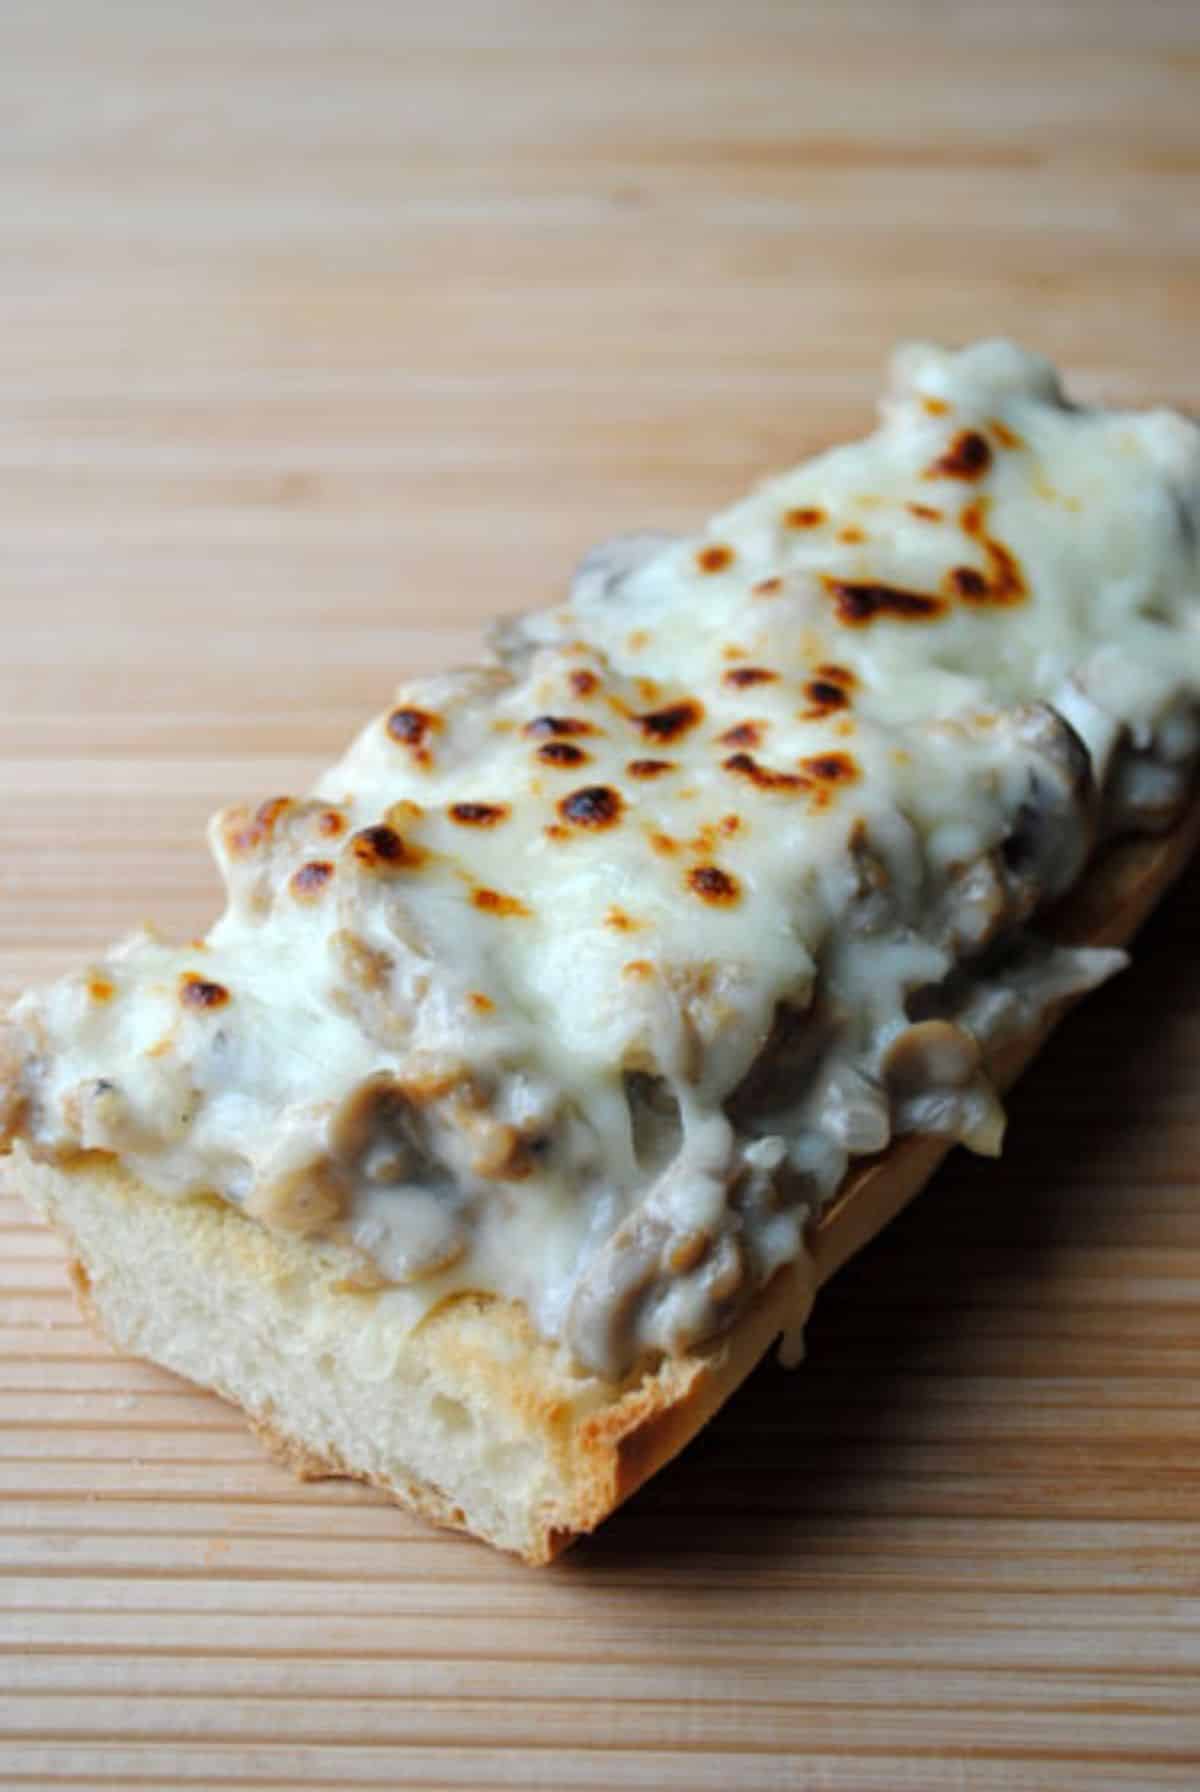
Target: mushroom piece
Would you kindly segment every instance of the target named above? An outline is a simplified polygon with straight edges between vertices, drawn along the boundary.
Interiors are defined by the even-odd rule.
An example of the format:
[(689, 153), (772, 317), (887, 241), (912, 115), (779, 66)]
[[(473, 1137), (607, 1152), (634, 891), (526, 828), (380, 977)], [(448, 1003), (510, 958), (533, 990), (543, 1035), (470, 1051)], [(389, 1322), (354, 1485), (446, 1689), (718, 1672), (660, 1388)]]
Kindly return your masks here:
[(272, 1229), (307, 1238), (327, 1233), (344, 1218), (350, 1204), (351, 1192), (344, 1172), (326, 1157), (292, 1167), (256, 1185), (246, 1203), (246, 1211)]
[(343, 926), (329, 935), (328, 948), (336, 978), (329, 993), (334, 1004), (354, 1017), (368, 1036), (391, 1052), (408, 1046), (411, 1034), (413, 1007), (429, 983), (424, 961), (400, 946), (394, 955), (374, 946), (352, 928)]
[(970, 1033), (947, 1019), (926, 1019), (906, 1028), (893, 1039), (883, 1055), (881, 1073), (890, 1092), (898, 1097), (907, 1097), (935, 1089), (959, 1089), (968, 1086), (977, 1075), (982, 1060), (978, 1042)]
[(853, 936), (860, 937), (878, 934), (896, 922), (898, 909), (891, 873), (884, 859), (869, 841), (865, 827), (860, 824), (852, 834), (849, 845), (852, 891), (847, 910), (847, 928)]
[(890, 1109), (884, 1090), (861, 1070), (851, 1063), (835, 1061), (821, 1080), (812, 1105), (821, 1130), (852, 1156), (867, 1155), (883, 1150), (888, 1144), (891, 1134)]
[(372, 1182), (398, 1182), (412, 1179), (428, 1161), (420, 1138), (419, 1111), (400, 1082), (386, 1073), (368, 1079), (348, 1096), (329, 1121), (328, 1135), (333, 1153), (339, 1161)]
[(1023, 918), (1042, 902), (1062, 894), (1078, 878), (1091, 849), (1095, 828), (1095, 796), (1089, 752), (1073, 727), (1048, 704), (1035, 703), (1004, 712), (999, 721), (1027, 757), (1023, 791), (1010, 830), (1001, 847), (1004, 880), (1018, 918)]
[(943, 897), (942, 939), (956, 957), (969, 957), (983, 951), (997, 936), (1009, 919), (1009, 900), (1001, 861), (996, 853), (988, 853), (968, 863), (949, 881)]
[(915, 1132), (956, 1138), (981, 1155), (997, 1155), (1005, 1125), (1002, 1106), (982, 1070), (982, 1052), (976, 1036), (948, 1019), (928, 1019), (905, 1029), (890, 1043), (883, 1056), (881, 1071), (893, 1098), (896, 1132)]
[(674, 1238), (666, 1217), (642, 1207), (629, 1216), (606, 1242), (576, 1286), (566, 1316), (566, 1337), (579, 1360), (605, 1377), (616, 1379), (637, 1359), (641, 1346), (639, 1327), (642, 1311), (664, 1273), (671, 1275), (670, 1254), (684, 1242)]
[(644, 1206), (630, 1215), (603, 1247), (575, 1289), (567, 1314), (566, 1338), (581, 1361), (612, 1380), (624, 1374), (649, 1350), (678, 1355), (698, 1346), (727, 1327), (755, 1285), (747, 1242), (735, 1216), (727, 1211), (715, 1228), (698, 1222), (682, 1229), (663, 1213)]
[(814, 1072), (821, 1055), (827, 1050), (836, 1029), (836, 1018), (830, 1001), (823, 995), (804, 1008), (785, 1000), (776, 1005), (770, 1034), (743, 1079), (726, 1102), (727, 1110), (737, 1126), (742, 1127), (753, 1117), (795, 1105)]

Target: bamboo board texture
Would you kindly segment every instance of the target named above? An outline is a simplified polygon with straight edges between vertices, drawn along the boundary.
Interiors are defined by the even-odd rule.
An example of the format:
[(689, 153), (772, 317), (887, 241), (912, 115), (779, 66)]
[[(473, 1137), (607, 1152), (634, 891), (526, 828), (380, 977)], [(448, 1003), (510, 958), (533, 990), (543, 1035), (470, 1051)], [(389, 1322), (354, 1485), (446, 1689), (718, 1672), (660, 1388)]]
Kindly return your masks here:
[[(812, 5), (756, 0), (445, 0), (444, 5), (10, 0), (0, 20), (0, 841), (0, 983), (7, 992), (64, 970), (145, 915), (187, 934), (217, 901), (200, 827), (220, 801), (300, 788), (405, 672), (469, 656), (481, 617), (547, 599), (593, 537), (634, 524), (693, 525), (767, 469), (863, 427), (893, 338), (1012, 332), (1062, 360), (1083, 395), (1200, 406), (1200, 12), (1194, 4)], [(925, 1197), (820, 1300), (802, 1373), (765, 1367), (688, 1454), (559, 1568), (538, 1574), (423, 1526), (354, 1487), (293, 1484), (218, 1401), (98, 1344), (71, 1306), (57, 1249), (8, 1193), (0, 1203), (0, 1786), (284, 1788), (1143, 1788), (1196, 1786), (1200, 1772), (1200, 1134), (1200, 953), (1191, 875), (1142, 937), (1137, 968), (1072, 1020), (1014, 1101), (1010, 1148), (999, 1166), (956, 1158)]]

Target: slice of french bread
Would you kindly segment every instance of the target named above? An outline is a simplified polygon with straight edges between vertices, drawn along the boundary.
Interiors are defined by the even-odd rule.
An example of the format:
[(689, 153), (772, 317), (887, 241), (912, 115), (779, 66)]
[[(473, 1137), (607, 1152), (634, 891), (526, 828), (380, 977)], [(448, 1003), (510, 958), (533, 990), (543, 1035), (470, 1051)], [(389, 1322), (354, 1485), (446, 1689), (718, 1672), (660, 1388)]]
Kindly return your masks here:
[[(64, 1237), (82, 1306), (115, 1344), (214, 1390), (243, 1408), (254, 1430), (301, 1477), (348, 1476), (372, 1483), (425, 1516), (542, 1564), (599, 1523), (694, 1436), (781, 1335), (798, 1331), (820, 1285), (921, 1189), (949, 1148), (945, 1140), (909, 1136), (851, 1174), (811, 1231), (809, 1256), (778, 1275), (734, 1328), (711, 1347), (614, 1384), (574, 1369), (562, 1351), (539, 1338), (520, 1306), (473, 1294), (446, 1302), (413, 1332), (384, 1294), (350, 1287), (352, 1260), (334, 1246), (283, 1238), (218, 1199), (176, 1202), (141, 1186), (107, 1156), (85, 1154), (66, 1167), (37, 1162), (18, 1144), (10, 1162), (23, 1197)], [(1200, 802), (1166, 835), (1109, 846), (1044, 930), (1067, 944), (1113, 945), (1127, 942), (1185, 863), (1200, 836)], [(1014, 1081), (1069, 1004), (1062, 1003), (1033, 1032), (1009, 1044), (990, 1068), (1002, 1088)]]

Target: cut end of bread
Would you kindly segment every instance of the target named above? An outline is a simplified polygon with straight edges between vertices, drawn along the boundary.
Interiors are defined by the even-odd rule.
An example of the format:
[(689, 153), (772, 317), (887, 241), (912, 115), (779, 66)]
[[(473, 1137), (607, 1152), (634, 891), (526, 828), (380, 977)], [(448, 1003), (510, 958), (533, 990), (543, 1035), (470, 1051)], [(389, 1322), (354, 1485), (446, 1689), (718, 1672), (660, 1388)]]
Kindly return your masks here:
[(428, 1520), (467, 1531), (534, 1564), (549, 1561), (581, 1533), (589, 1531), (682, 1446), (759, 1357), (786, 1322), (782, 1286), (760, 1324), (706, 1356), (666, 1362), (623, 1388), (577, 1371), (561, 1351), (538, 1338), (521, 1308), (491, 1297), (461, 1296), (435, 1310), (417, 1329), (386, 1293), (347, 1291), (341, 1254), (271, 1233), (223, 1202), (170, 1200), (139, 1185), (109, 1159), (88, 1156), (67, 1167), (43, 1165), (18, 1146), (12, 1164), (25, 1199), (62, 1235), (82, 1308), (117, 1347), (161, 1364), (238, 1404), (273, 1455), (303, 1479), (342, 1475), (373, 1484)]

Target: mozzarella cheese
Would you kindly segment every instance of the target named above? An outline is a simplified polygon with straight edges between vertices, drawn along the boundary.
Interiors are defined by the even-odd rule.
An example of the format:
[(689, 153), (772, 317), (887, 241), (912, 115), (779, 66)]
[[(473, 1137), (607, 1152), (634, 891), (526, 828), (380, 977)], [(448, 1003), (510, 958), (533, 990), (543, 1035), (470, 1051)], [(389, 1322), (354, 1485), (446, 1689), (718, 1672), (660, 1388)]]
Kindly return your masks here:
[(882, 1150), (896, 1130), (940, 1131), (995, 1150), (1002, 1123), (980, 1050), (1035, 1018), (1047, 1001), (1110, 975), (1121, 954), (1041, 948), (1028, 922), (1078, 877), (1099, 834), (1167, 821), (1182, 801), (1200, 737), (1200, 430), (1174, 414), (1118, 414), (1068, 405), (1048, 364), (1003, 342), (952, 353), (916, 346), (899, 353), (877, 432), (767, 483), (690, 540), (626, 537), (587, 557), (562, 605), (500, 627), (487, 666), (407, 685), (305, 799), (225, 811), (211, 829), (230, 903), (204, 942), (184, 949), (139, 935), (85, 973), (16, 1004), (8, 1121), (45, 1153), (116, 1152), (149, 1186), (181, 1197), (217, 1193), (270, 1225), (343, 1240), (361, 1252), (363, 1280), (418, 1319), (449, 1292), (475, 1288), (515, 1298), (586, 1367), (616, 1377), (650, 1353), (688, 1349), (727, 1325), (775, 1270), (802, 1252), (805, 1222), (831, 1197), (853, 1155)]

